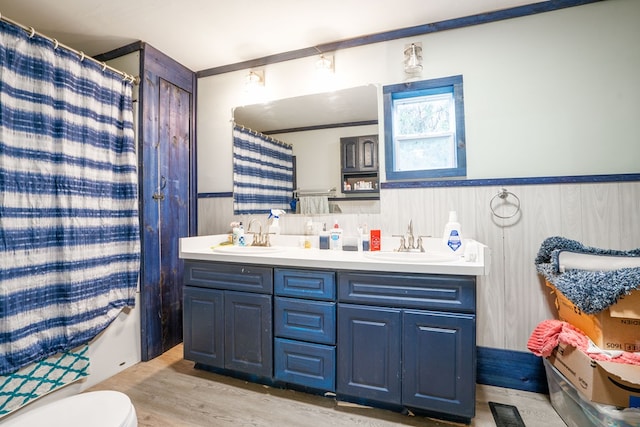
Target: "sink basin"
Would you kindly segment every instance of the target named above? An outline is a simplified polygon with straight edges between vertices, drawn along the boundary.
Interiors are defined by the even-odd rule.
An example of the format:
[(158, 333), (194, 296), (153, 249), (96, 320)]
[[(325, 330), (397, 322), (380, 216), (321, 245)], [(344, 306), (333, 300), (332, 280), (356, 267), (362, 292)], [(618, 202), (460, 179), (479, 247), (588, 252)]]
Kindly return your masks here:
[(442, 252), (375, 252), (366, 252), (365, 257), (382, 261), (417, 263), (438, 263), (455, 261), (460, 259), (459, 255)]
[(224, 246), (220, 246), (213, 248), (214, 252), (233, 254), (249, 255), (270, 254), (277, 253), (283, 251), (284, 249), (283, 247), (271, 246), (240, 246), (226, 245)]

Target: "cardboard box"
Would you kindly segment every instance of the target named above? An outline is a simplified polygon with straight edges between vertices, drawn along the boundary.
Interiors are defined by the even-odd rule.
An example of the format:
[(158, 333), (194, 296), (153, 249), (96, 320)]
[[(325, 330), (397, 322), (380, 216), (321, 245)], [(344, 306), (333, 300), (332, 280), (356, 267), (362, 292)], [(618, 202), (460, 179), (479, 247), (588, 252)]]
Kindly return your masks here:
[(640, 352), (640, 290), (636, 290), (620, 299), (617, 303), (596, 314), (585, 314), (551, 284), (547, 282), (548, 286), (554, 290), (556, 297), (556, 304), (559, 319), (567, 322), (584, 332), (597, 346), (605, 350), (619, 350), (631, 352)]
[(551, 404), (568, 427), (600, 427), (604, 426), (633, 427), (640, 426), (640, 411), (633, 409), (619, 409), (587, 400), (557, 369), (550, 364), (548, 359), (544, 359), (544, 366), (547, 379)]
[(580, 349), (568, 345), (560, 344), (554, 351), (548, 360), (580, 393), (593, 402), (625, 408), (627, 407), (640, 408), (640, 366), (636, 365), (594, 360)]

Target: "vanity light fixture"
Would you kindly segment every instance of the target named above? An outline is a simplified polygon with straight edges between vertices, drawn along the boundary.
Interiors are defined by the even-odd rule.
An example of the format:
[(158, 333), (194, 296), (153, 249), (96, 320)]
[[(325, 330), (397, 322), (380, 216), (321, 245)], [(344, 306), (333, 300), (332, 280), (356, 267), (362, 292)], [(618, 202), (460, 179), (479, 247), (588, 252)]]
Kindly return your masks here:
[(335, 72), (334, 63), (334, 57), (331, 55), (326, 55), (322, 54), (316, 64), (316, 68), (320, 74), (331, 74)]
[(418, 43), (412, 43), (406, 46), (404, 52), (404, 69), (406, 74), (413, 75), (420, 74), (423, 68), (422, 65), (422, 45), (419, 41)]
[(248, 90), (259, 87), (264, 86), (264, 71), (259, 71), (251, 70), (246, 77), (245, 84)]

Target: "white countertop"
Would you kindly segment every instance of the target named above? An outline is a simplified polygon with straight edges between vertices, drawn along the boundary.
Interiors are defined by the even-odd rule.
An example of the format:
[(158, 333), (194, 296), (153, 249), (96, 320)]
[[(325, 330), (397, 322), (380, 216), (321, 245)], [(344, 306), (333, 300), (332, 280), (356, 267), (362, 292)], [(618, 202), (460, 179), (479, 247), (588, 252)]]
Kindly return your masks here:
[(271, 236), (272, 248), (266, 249), (263, 254), (259, 249), (248, 248), (246, 252), (241, 247), (218, 246), (229, 237), (225, 234), (181, 238), (179, 256), (183, 259), (292, 267), (354, 270), (458, 275), (488, 275), (490, 268), (490, 251), (487, 246), (470, 239), (464, 239), (465, 247), (474, 249), (471, 258), (475, 257), (474, 261), (466, 261), (464, 256), (457, 256), (452, 260), (440, 261), (438, 255), (444, 253), (441, 247), (440, 239), (432, 238), (424, 239), (424, 258), (419, 254), (411, 254), (406, 260), (391, 259), (398, 255), (392, 253), (399, 241), (397, 238), (382, 238), (382, 252), (372, 252), (333, 250), (321, 250), (317, 248), (317, 236), (313, 236), (314, 247), (307, 249), (300, 247), (299, 242), (302, 236), (281, 235)]

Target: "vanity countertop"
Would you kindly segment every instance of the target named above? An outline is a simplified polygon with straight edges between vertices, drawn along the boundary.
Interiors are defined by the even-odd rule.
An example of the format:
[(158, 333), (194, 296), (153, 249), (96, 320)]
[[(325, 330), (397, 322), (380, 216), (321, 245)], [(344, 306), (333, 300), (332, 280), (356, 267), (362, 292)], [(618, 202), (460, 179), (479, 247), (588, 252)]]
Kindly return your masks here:
[(489, 274), (490, 264), (490, 251), (487, 246), (471, 239), (465, 239), (465, 246), (473, 249), (469, 254), (475, 261), (467, 261), (463, 256), (442, 258), (439, 254), (445, 254), (440, 248), (440, 239), (432, 238), (424, 239), (425, 254), (412, 253), (405, 256), (393, 251), (398, 239), (382, 238), (382, 252), (372, 252), (333, 250), (319, 250), (317, 246), (307, 249), (298, 246), (301, 236), (281, 235), (271, 237), (272, 248), (243, 248), (235, 246), (219, 246), (228, 239), (226, 235), (211, 235), (181, 238), (179, 256), (183, 259), (292, 267), (392, 272), (480, 276)]

